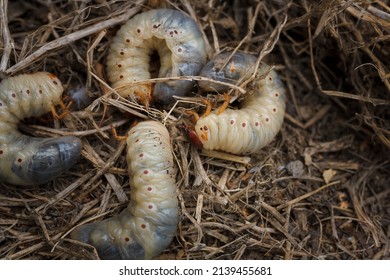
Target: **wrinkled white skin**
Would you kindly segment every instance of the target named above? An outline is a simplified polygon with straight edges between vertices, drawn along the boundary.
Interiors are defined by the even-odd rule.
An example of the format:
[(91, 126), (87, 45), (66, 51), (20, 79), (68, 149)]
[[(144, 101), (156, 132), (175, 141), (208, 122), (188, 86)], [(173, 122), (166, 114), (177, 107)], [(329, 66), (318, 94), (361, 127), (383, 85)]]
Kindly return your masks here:
[[(206, 61), (206, 54), (204, 40), (197, 24), (192, 18), (177, 10), (165, 9), (155, 9), (136, 15), (121, 27), (111, 43), (107, 59), (107, 71), (108, 79), (121, 96), (126, 97), (132, 94), (140, 97), (141, 101), (146, 99), (152, 90), (151, 85), (144, 85), (127, 86), (134, 81), (145, 80), (151, 77), (149, 66), (150, 58), (153, 51), (157, 51), (160, 58), (160, 67), (158, 77), (173, 77), (197, 75)], [(192, 81), (174, 80), (166, 82), (160, 82), (155, 85), (153, 92), (153, 100), (161, 104), (168, 104), (174, 102), (173, 95), (182, 96), (190, 91), (194, 84)]]
[[(220, 114), (213, 112), (206, 116), (200, 118), (196, 123), (195, 130), (205, 149), (212, 150), (219, 150), (235, 154), (244, 154), (256, 152), (271, 142), (279, 131), (283, 122), (286, 104), (286, 99), (285, 88), (276, 72), (263, 62), (258, 69), (256, 79), (247, 86), (247, 97), (239, 104), (241, 109), (227, 109)], [(227, 52), (218, 55), (211, 61), (205, 65), (200, 74), (202, 76), (225, 82), (234, 84), (240, 79), (246, 80), (252, 75), (256, 61), (256, 57), (240, 52), (236, 53), (223, 70), (221, 68), (224, 64), (231, 53)], [(208, 91), (212, 90), (222, 92), (229, 88), (214, 83), (206, 82), (198, 83), (202, 89)]]
[(127, 208), (118, 215), (104, 221), (80, 226), (71, 233), (71, 238), (90, 244), (96, 248), (101, 259), (150, 259), (158, 255), (168, 247), (176, 233), (178, 220), (178, 203), (176, 195), (175, 169), (173, 155), (168, 131), (163, 125), (155, 121), (145, 121), (136, 125), (130, 130), (127, 140), (127, 159), (131, 190), (131, 200)]
[(17, 185), (33, 185), (46, 183), (71, 167), (78, 160), (81, 150), (81, 142), (78, 138), (69, 136), (54, 138), (37, 138), (21, 134), (18, 130), (18, 124), (22, 119), (35, 116), (39, 116), (50, 111), (52, 105), (57, 105), (60, 101), (63, 90), (62, 84), (55, 75), (44, 72), (37, 72), (39, 73), (21, 75), (3, 80), (0, 84), (0, 180), (9, 183)]

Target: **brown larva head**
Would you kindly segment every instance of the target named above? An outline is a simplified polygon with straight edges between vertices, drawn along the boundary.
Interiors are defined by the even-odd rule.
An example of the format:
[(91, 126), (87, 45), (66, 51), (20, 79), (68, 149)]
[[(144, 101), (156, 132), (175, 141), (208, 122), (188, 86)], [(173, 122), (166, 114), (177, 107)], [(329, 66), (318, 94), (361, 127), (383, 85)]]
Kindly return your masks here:
[(195, 126), (195, 131), (198, 137), (203, 144), (209, 141), (210, 139), (210, 129), (207, 123), (209, 123), (204, 118), (200, 118), (197, 122)]
[(134, 93), (138, 98), (140, 102), (141, 103), (145, 105), (149, 104), (151, 100), (152, 96), (153, 86), (151, 83), (147, 83), (139, 85), (135, 88)]
[(129, 84), (119, 87), (121, 88), (116, 88), (116, 91), (122, 96), (126, 98), (128, 98), (133, 95), (140, 104), (148, 106), (150, 103), (152, 98), (153, 84), (149, 83), (142, 83), (144, 84), (130, 85)]

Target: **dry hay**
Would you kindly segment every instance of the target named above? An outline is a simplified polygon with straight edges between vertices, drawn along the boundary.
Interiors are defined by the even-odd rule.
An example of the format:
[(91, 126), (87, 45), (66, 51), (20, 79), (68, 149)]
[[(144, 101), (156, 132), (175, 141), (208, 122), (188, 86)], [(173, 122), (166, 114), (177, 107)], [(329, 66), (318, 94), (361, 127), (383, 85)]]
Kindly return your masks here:
[[(152, 118), (166, 122), (174, 139), (175, 154), (180, 170), (178, 178), (181, 217), (176, 238), (159, 258), (164, 259), (389, 259), (390, 215), (390, 165), (388, 156), (390, 147), (390, 98), (389, 46), (390, 10), (387, 1), (282, 1), (237, 1), (197, 0), (157, 1), (69, 1), (9, 1), (8, 19), (3, 12), (8, 1), (1, 0), (2, 59), (0, 66), (3, 76), (45, 70), (56, 73), (66, 86), (66, 94), (79, 87), (85, 88), (96, 100), (85, 110), (72, 112), (66, 118), (45, 123), (41, 119), (27, 120), (20, 130), (35, 136), (78, 135), (83, 141), (82, 159), (68, 172), (46, 185), (30, 187), (18, 187), (0, 183), (0, 259), (81, 259), (97, 257), (91, 248), (82, 248), (67, 238), (71, 229), (83, 222), (103, 219), (118, 213), (126, 206), (129, 199), (129, 190), (124, 153), (125, 143), (116, 141), (110, 133), (110, 124), (124, 134), (135, 119)], [(107, 48), (120, 23), (142, 10), (160, 5), (182, 10), (195, 18), (202, 27), (207, 41), (209, 56), (221, 50), (237, 48), (253, 54), (275, 66), (281, 74), (288, 91), (287, 115), (282, 130), (270, 145), (251, 157), (250, 165), (243, 163), (247, 158), (239, 157), (226, 159), (223, 155), (208, 155), (192, 147), (175, 125), (187, 118), (185, 110), (203, 110), (199, 97), (180, 101), (169, 113), (155, 108), (146, 109), (131, 101), (122, 100), (110, 93), (102, 78), (101, 67), (105, 62)], [(133, 113), (130, 118), (117, 108)]]

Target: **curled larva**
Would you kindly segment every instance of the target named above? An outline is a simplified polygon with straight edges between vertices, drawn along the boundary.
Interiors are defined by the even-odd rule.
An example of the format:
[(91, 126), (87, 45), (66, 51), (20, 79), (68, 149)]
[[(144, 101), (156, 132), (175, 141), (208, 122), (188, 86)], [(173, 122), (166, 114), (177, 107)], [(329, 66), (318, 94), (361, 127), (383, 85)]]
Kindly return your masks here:
[[(248, 95), (240, 104), (240, 109), (236, 110), (230, 109), (225, 109), (222, 113), (214, 112), (200, 118), (195, 125), (195, 131), (203, 145), (203, 149), (214, 150), (220, 150), (236, 154), (251, 153), (257, 151), (271, 142), (281, 128), (283, 122), (286, 104), (285, 89), (277, 73), (264, 63), (261, 63), (257, 71), (255, 80), (248, 87)], [(220, 81), (233, 83), (242, 78), (245, 80), (253, 73), (256, 61), (256, 58), (248, 54), (242, 53), (236, 53), (226, 65), (223, 69), (220, 68), (224, 65), (231, 53), (227, 52), (221, 54), (205, 65), (200, 75)], [(200, 87), (205, 90), (214, 89), (220, 91), (224, 91), (228, 89), (208, 82), (200, 83)]]
[(18, 124), (22, 119), (34, 116), (39, 116), (51, 110), (51, 107), (59, 103), (63, 89), (62, 85), (55, 75), (43, 72), (27, 75), (21, 75), (3, 80), (0, 84), (0, 181), (18, 185), (28, 185), (41, 184), (51, 180), (72, 166), (78, 160), (81, 150), (81, 142), (78, 138), (69, 136), (54, 138), (37, 138), (21, 134), (18, 130)]
[(136, 15), (121, 27), (111, 44), (107, 58), (107, 75), (110, 82), (121, 96), (126, 97), (133, 94), (138, 97), (141, 102), (148, 103), (150, 99), (161, 104), (170, 104), (173, 100), (173, 95), (182, 96), (190, 91), (194, 84), (192, 81), (180, 80), (175, 80), (157, 83), (153, 88), (151, 83), (144, 83), (131, 86), (129, 83), (151, 78), (150, 67), (151, 54), (156, 50), (160, 59), (160, 66), (158, 77), (173, 77), (197, 75), (207, 60), (204, 41), (198, 25), (192, 18), (177, 10), (165, 9), (155, 9)]
[(129, 132), (127, 140), (127, 159), (131, 190), (131, 200), (127, 208), (118, 215), (104, 221), (80, 226), (71, 233), (71, 238), (93, 245), (96, 249), (101, 259), (150, 259), (160, 254), (171, 242), (177, 230), (178, 216), (178, 203), (176, 195), (175, 168), (169, 134), (166, 128), (157, 121), (146, 121), (137, 124)]

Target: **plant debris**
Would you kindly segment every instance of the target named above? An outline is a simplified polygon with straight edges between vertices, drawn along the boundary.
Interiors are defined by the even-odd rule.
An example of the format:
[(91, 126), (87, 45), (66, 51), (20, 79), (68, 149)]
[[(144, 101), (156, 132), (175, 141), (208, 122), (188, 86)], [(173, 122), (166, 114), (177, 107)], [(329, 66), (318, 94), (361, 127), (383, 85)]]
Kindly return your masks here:
[[(71, 111), (64, 119), (46, 121), (42, 118), (27, 120), (19, 127), (23, 133), (41, 137), (64, 135), (78, 135), (83, 141), (82, 158), (73, 168), (50, 183), (41, 186), (21, 187), (0, 183), (0, 259), (98, 259), (96, 252), (91, 246), (83, 246), (68, 237), (71, 230), (79, 224), (105, 219), (122, 211), (131, 197), (124, 152), (125, 143), (112, 137), (111, 126), (124, 135), (133, 122), (145, 119), (155, 119), (164, 123), (171, 133), (176, 158), (180, 171), (177, 177), (181, 218), (175, 239), (158, 259), (390, 259), (390, 77), (389, 64), (390, 16), (389, 1), (374, 1), (238, 0), (221, 1), (215, 0), (148, 0), (42, 1), (0, 0), (2, 56), (0, 66), (1, 77), (44, 70), (55, 73), (65, 86), (64, 100), (70, 99), (73, 92), (82, 89), (94, 101), (84, 109)], [(169, 110), (141, 106), (133, 100), (125, 100), (114, 93), (105, 80), (104, 67), (109, 43), (122, 23), (138, 13), (156, 7), (179, 9), (193, 17), (203, 30), (209, 58), (223, 50), (241, 50), (252, 54), (271, 65), (280, 73), (287, 89), (288, 100), (286, 117), (281, 131), (273, 142), (256, 154), (239, 156), (197, 150), (176, 126), (189, 120), (188, 110), (204, 111), (203, 94), (195, 89), (194, 97), (180, 98)], [(239, 100), (247, 81), (232, 88), (230, 93)], [(223, 96), (214, 97), (216, 105)]]

